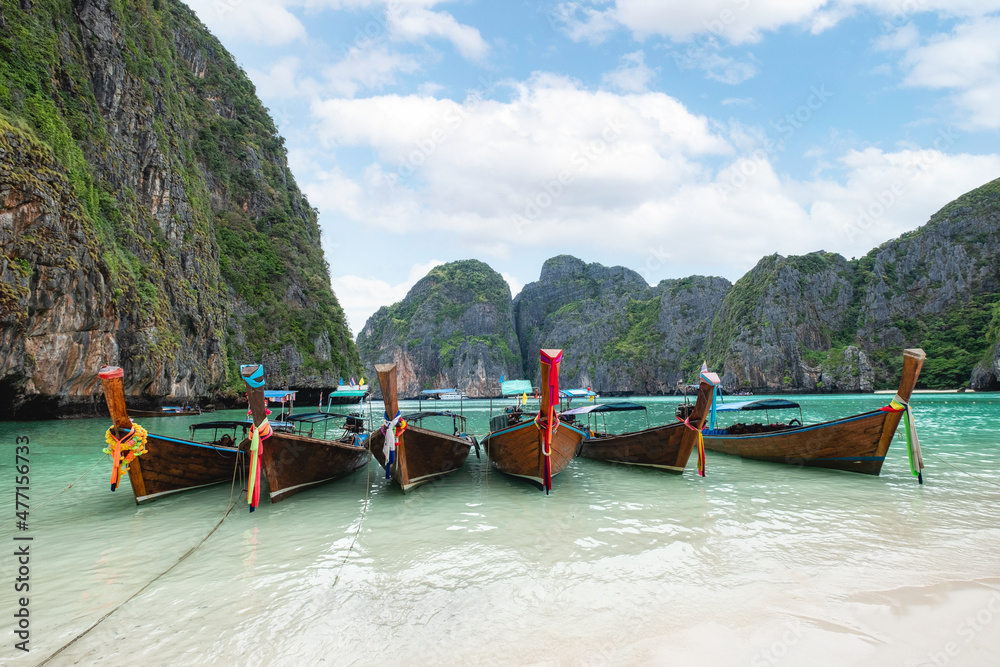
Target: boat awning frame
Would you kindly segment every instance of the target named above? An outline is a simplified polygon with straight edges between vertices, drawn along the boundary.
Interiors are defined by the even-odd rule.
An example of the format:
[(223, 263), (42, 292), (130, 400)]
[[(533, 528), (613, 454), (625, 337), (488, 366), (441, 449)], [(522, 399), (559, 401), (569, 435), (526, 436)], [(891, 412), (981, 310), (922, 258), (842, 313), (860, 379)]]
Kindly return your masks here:
[(626, 402), (613, 403), (590, 405), (564, 411), (559, 415), (569, 415), (586, 414), (594, 412), (610, 412), (647, 410), (647, 407), (636, 403)]
[(785, 399), (779, 399), (762, 399), (737, 403), (722, 404), (716, 407), (716, 412), (755, 411), (761, 411), (787, 409), (796, 409), (801, 408), (799, 403)]

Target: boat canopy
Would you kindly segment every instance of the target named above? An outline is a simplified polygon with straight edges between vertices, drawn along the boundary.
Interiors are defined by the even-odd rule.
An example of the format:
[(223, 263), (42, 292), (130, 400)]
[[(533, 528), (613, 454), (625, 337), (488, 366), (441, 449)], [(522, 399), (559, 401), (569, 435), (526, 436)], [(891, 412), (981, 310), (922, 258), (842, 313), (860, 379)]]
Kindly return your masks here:
[(335, 395), (339, 397), (358, 397), (358, 398), (366, 396), (368, 393), (367, 389), (347, 389), (339, 388), (331, 393), (330, 396)]
[(565, 389), (560, 391), (561, 396), (571, 398), (592, 397), (598, 395), (597, 393), (589, 389)]
[(283, 390), (265, 390), (264, 393), (266, 399), (282, 402), (290, 401), (294, 400), (297, 393), (297, 391)]
[(569, 415), (586, 414), (594, 412), (638, 411), (643, 411), (647, 410), (646, 406), (635, 403), (627, 402), (619, 402), (615, 403), (590, 405), (561, 412), (560, 415)]
[(253, 425), (252, 420), (230, 420), (206, 422), (194, 424), (189, 427), (192, 431), (211, 429), (225, 429), (248, 428)]
[(787, 409), (800, 408), (800, 404), (786, 399), (761, 399), (759, 400), (736, 403), (723, 404), (716, 407), (716, 412), (745, 411), (753, 411), (779, 409)]
[(441, 389), (423, 390), (421, 394), (428, 395), (439, 395), (453, 393), (457, 393), (457, 388), (452, 388), (450, 389)]
[(533, 388), (531, 382), (527, 380), (509, 380), (501, 383), (501, 395), (506, 396), (519, 395), (527, 393), (533, 393)]
[(425, 418), (438, 416), (465, 420), (463, 416), (456, 413), (444, 411), (423, 411), (408, 415), (404, 415), (404, 419), (409, 422), (412, 421), (419, 421)]
[(357, 415), (350, 415), (337, 413), (321, 412), (309, 413), (291, 415), (286, 418), (288, 422), (297, 423), (310, 423), (312, 424), (331, 420), (332, 419), (338, 419), (361, 418)]

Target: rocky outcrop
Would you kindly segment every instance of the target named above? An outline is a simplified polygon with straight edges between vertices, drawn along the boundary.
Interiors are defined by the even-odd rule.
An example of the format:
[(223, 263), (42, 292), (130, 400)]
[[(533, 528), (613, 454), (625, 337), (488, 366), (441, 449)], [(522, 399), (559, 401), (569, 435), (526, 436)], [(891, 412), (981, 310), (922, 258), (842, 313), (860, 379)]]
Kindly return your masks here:
[(425, 389), (456, 387), (470, 397), (492, 396), (498, 392), (500, 376), (512, 378), (520, 374), (521, 358), (514, 327), (510, 289), (502, 276), (485, 264), (474, 259), (437, 266), (413, 287), (402, 301), (389, 307), (383, 307), (368, 320), (357, 339), (363, 365), (374, 386), (378, 387), (374, 367), (378, 363), (396, 363), (398, 388), (400, 396), (413, 397)]
[(769, 390), (865, 391), (872, 387), (893, 388), (898, 381), (903, 347), (923, 347), (928, 354), (918, 386), (936, 388), (957, 388), (971, 382), (974, 388), (985, 389), (1000, 386), (997, 369), (1000, 291), (1000, 179), (959, 197), (933, 216), (926, 225), (876, 249), (863, 258), (849, 262), (838, 255), (815, 253), (799, 257), (767, 257), (735, 284), (716, 316), (712, 360), (725, 369), (724, 383), (731, 388), (742, 387)]
[(84, 216), (68, 182), (46, 148), (0, 119), (0, 246), (4, 251), (0, 258), (0, 364), (6, 375), (0, 383), (0, 404), (11, 405), (22, 395), (34, 396), (37, 410), (58, 408), (57, 396), (62, 392), (82, 396), (90, 394), (97, 380), (94, 370), (106, 359), (117, 357), (116, 318), (108, 285), (108, 277), (100, 263), (97, 240), (84, 223)]
[(538, 383), (540, 379), (539, 348), (563, 348), (562, 381), (566, 387), (594, 387), (605, 393), (672, 393), (682, 381), (700, 366), (711, 331), (711, 321), (717, 304), (731, 287), (725, 279), (700, 277), (664, 281), (652, 288), (638, 273), (625, 268), (588, 264), (574, 257), (561, 256), (545, 261), (539, 281), (526, 285), (514, 301), (515, 315), (526, 377)]
[(775, 391), (799, 389), (837, 391), (857, 390), (858, 385), (869, 386), (873, 383), (870, 367), (846, 370), (841, 367), (852, 360), (860, 361), (857, 353), (815, 354), (816, 351), (828, 351), (835, 345), (834, 334), (843, 329), (854, 299), (853, 270), (847, 260), (837, 254), (818, 252), (798, 257), (768, 256), (738, 281), (722, 301), (714, 320), (715, 335), (711, 348), (712, 366), (722, 369), (723, 386), (729, 390), (748, 389)]
[[(0, 236), (3, 283), (0, 298), (4, 346), (0, 359), (0, 408), (26, 418), (90, 407), (98, 367), (105, 362), (124, 366), (128, 393), (148, 403), (168, 398), (189, 402), (239, 390), (238, 363), (264, 360), (271, 384), (325, 387), (360, 369), (357, 352), (329, 282), (315, 214), (288, 173), (285, 146), (245, 75), (187, 7), (176, 0), (142, 0), (132, 3), (80, 0), (71, 4), (37, 4), (29, 11), (9, 3), (3, 8), (7, 30), (0, 32), (0, 115), (6, 155), (0, 157)], [(25, 34), (32, 35), (31, 44), (18, 41)]]
[[(980, 390), (1000, 390), (1000, 179), (960, 197), (933, 216), (927, 224), (853, 261), (825, 251), (790, 257), (774, 255), (765, 258), (733, 285), (724, 279), (698, 276), (649, 285), (634, 270), (586, 263), (572, 256), (557, 256), (544, 263), (539, 280), (525, 286), (513, 302), (517, 348), (523, 367), (519, 375), (539, 384), (539, 348), (563, 348), (562, 385), (569, 387), (591, 387), (604, 394), (663, 394), (695, 380), (703, 359), (721, 373), (725, 389), (761, 392), (865, 392), (897, 386), (905, 347), (923, 347), (928, 354), (918, 387), (953, 388), (968, 385)], [(452, 349), (473, 343), (481, 330), (451, 319), (447, 335), (433, 334), (426, 323), (441, 318), (423, 286), (402, 303), (379, 312), (365, 328), (363, 346), (371, 348), (365, 359), (397, 360), (412, 392), (419, 387), (453, 384), (450, 368)], [(414, 296), (420, 297), (421, 316), (414, 318)]]

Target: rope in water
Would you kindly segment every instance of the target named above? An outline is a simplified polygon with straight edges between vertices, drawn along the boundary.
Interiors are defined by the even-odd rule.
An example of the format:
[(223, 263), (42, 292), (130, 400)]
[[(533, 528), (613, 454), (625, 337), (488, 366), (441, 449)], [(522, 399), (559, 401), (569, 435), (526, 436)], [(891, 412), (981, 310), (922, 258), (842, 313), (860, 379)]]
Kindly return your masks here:
[(365, 519), (370, 503), (371, 475), (371, 459), (369, 459), (366, 469), (366, 493), (363, 511), (356, 531), (351, 544), (339, 569), (332, 587), (335, 587), (339, 582), (342, 572), (354, 549), (361, 531), (364, 519)]
[[(68, 485), (35, 508), (31, 511), (36, 512), (63, 493), (69, 489), (100, 464), (108, 455), (102, 455), (92, 466)], [(16, 519), (0, 525), (0, 528), (4, 528), (15, 523)]]
[(985, 478), (958, 467), (950, 463), (946, 460), (940, 457), (938, 453), (930, 454), (924, 451), (924, 455), (935, 459), (956, 471), (970, 476), (981, 481), (991, 484), (1000, 488), (1000, 482), (991, 479)]
[(40, 663), (39, 667), (47, 664), (68, 648), (84, 637), (116, 612), (148, 589), (161, 578), (177, 567), (209, 539), (220, 527), (235, 506), (233, 502), (236, 474), (241, 457), (237, 456), (234, 464), (233, 479), (231, 487), (231, 493), (227, 509), (219, 521), (200, 542), (190, 549), (168, 568), (162, 572), (127, 599), (105, 614), (89, 627), (53, 653)]

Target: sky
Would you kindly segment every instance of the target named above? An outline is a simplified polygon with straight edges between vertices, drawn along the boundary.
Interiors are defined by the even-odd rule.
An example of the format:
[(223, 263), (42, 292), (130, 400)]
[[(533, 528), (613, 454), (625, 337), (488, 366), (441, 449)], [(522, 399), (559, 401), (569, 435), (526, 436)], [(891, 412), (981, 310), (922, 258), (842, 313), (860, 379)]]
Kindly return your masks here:
[(437, 263), (478, 258), (502, 273), (515, 295), (525, 283), (537, 280), (544, 260), (560, 253), (637, 270), (649, 283), (696, 274), (738, 279), (764, 256), (827, 250), (852, 258), (919, 226), (953, 198), (1000, 176), (1000, 0), (587, 0), (539, 2), (464, 0), (188, 0), (191, 6), (247, 72), (285, 139), (292, 171), (318, 215), (333, 286), (355, 335), (378, 308), (396, 302)]

